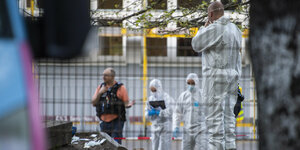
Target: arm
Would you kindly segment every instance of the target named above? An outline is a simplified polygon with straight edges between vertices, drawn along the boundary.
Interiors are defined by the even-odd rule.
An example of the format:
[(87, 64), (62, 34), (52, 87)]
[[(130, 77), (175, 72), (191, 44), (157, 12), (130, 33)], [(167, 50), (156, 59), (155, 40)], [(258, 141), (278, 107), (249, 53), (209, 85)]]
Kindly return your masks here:
[(173, 98), (171, 97), (167, 94), (165, 94), (165, 101), (166, 109), (160, 111), (160, 112), (159, 116), (164, 117), (168, 117), (172, 115), (172, 110), (173, 112), (172, 108), (175, 106)]
[(242, 33), (240, 29), (235, 25), (233, 25), (236, 29), (234, 37), (235, 37), (237, 43), (235, 44), (238, 46), (236, 46), (238, 50), (237, 50), (236, 54), (237, 53), (236, 63), (235, 70), (238, 74), (238, 78), (240, 78), (242, 74)]
[(173, 115), (173, 131), (175, 128), (179, 128), (180, 127), (180, 123), (182, 119), (183, 114), (182, 107), (182, 100), (183, 96), (181, 95), (178, 99), (177, 103), (176, 103)]
[(122, 99), (124, 103), (126, 109), (127, 108), (131, 108), (135, 103), (134, 99), (133, 101), (129, 101), (128, 93), (124, 85), (122, 85), (119, 89), (117, 94), (118, 98)]
[(98, 103), (100, 96), (108, 90), (108, 88), (104, 86), (100, 87), (100, 85), (99, 85), (96, 90), (92, 98), (92, 105), (95, 106), (96, 106), (97, 102)]
[(192, 40), (192, 46), (195, 52), (200, 52), (204, 51), (214, 46), (219, 43), (222, 39), (222, 33), (220, 28), (218, 31), (216, 24), (212, 24), (206, 27), (201, 27), (194, 38)]
[(149, 96), (147, 103), (146, 101), (145, 113), (145, 117), (151, 121), (153, 121), (155, 117), (156, 116), (150, 116), (148, 115), (148, 111), (152, 110), (151, 109), (151, 105), (150, 107), (149, 100), (152, 98), (150, 97)]
[(125, 104), (125, 108), (130, 108), (135, 104), (135, 100), (131, 100), (133, 101), (127, 102)]
[(241, 58), (241, 54), (242, 53), (238, 52), (237, 64), (235, 69), (238, 73), (238, 77), (240, 78), (242, 73), (242, 67)]
[(237, 64), (235, 69), (238, 73), (240, 79), (242, 72), (242, 59), (241, 61), (242, 57), (242, 51), (241, 53), (242, 49), (242, 32), (236, 27), (238, 31), (238, 33), (237, 38), (238, 36), (239, 50), (237, 60)]

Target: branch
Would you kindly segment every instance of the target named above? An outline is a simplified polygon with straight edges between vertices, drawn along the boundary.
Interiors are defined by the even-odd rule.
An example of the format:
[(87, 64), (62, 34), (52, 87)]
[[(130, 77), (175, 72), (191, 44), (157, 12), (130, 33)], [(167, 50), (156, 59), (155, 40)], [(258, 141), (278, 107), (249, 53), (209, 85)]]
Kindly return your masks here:
[[(184, 8), (177, 8), (170, 10), (169, 10), (162, 15), (161, 15), (157, 18), (155, 18), (155, 22), (151, 22), (150, 23), (149, 18), (144, 18), (138, 23), (143, 25), (139, 28), (141, 29), (159, 27), (163, 27), (167, 26), (169, 22), (183, 22), (185, 25), (185, 27), (180, 27), (173, 32), (175, 32), (179, 31), (186, 30), (186, 28), (195, 27), (199, 26), (199, 23), (203, 22), (203, 21), (207, 16), (206, 9), (203, 8), (206, 7), (206, 4), (201, 4), (194, 7), (186, 9)], [(125, 20), (127, 20), (133, 17), (138, 16), (147, 12), (152, 9), (153, 9), (153, 7), (161, 3), (163, 1), (161, 0), (160, 0), (155, 3), (151, 3), (151, 5), (146, 8), (119, 19), (118, 19), (112, 22), (117, 23), (121, 23)], [(238, 3), (232, 2), (230, 3), (225, 5), (224, 8), (226, 10), (231, 9), (235, 9), (242, 6), (250, 4), (250, 0), (242, 3)], [(200, 11), (199, 17), (186, 21), (186, 16), (194, 14), (195, 12), (199, 12)], [(172, 15), (176, 10), (181, 10), (183, 14), (178, 16), (174, 16)], [(174, 31), (169, 31), (172, 32)]]
[(227, 10), (233, 8), (237, 8), (237, 7), (246, 5), (250, 4), (250, 0), (249, 1), (242, 3), (235, 3), (233, 2), (228, 4), (224, 6), (224, 10)]
[(160, 0), (154, 4), (152, 4), (145, 9), (144, 9), (140, 11), (127, 16), (117, 21), (123, 21), (135, 16), (137, 16), (146, 12), (153, 8), (155, 5), (159, 4), (164, 0)]
[[(163, 0), (159, 0), (159, 1), (153, 4), (152, 4), (145, 9), (141, 10), (137, 12), (122, 18), (115, 21), (115, 23), (120, 23), (125, 20), (126, 20), (135, 16), (141, 15), (141, 14), (145, 13), (151, 9), (156, 5), (161, 3)], [(95, 10), (93, 13), (92, 11), (92, 16), (97, 13), (96, 12)], [(100, 18), (95, 18), (95, 20), (97, 20)], [(129, 4), (131, 5), (134, 3)], [(121, 9), (124, 10), (124, 9), (125, 8)], [(94, 20), (93, 22), (95, 22)]]

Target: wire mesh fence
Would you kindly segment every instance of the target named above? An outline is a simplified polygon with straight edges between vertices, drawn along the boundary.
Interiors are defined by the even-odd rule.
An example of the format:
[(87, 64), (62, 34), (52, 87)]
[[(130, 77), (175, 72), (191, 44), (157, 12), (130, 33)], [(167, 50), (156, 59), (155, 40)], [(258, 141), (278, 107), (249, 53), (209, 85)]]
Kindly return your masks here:
[[(130, 101), (135, 100), (135, 105), (126, 109), (126, 121), (124, 125), (122, 140), (123, 145), (129, 149), (149, 149), (154, 148), (150, 139), (154, 131), (152, 127), (153, 125), (146, 115), (145, 111), (146, 103), (151, 94), (149, 83), (152, 79), (159, 79), (162, 83), (163, 90), (173, 98), (175, 104), (181, 93), (187, 90), (186, 78), (189, 73), (195, 73), (199, 76), (200, 88), (203, 77), (202, 72), (202, 53), (196, 53), (191, 46), (192, 36), (186, 36), (184, 33), (161, 35), (153, 30), (130, 30), (125, 27), (124, 23), (113, 24), (109, 23), (118, 19), (112, 19), (110, 12), (115, 12), (114, 8), (115, 6), (107, 2), (102, 5), (99, 1), (97, 11), (108, 16), (103, 18), (97, 18), (94, 28), (96, 29), (96, 40), (87, 43), (94, 48), (88, 55), (68, 60), (52, 59), (37, 59), (33, 65), (33, 70), (38, 88), (39, 92), (41, 111), (44, 120), (61, 121), (68, 121), (72, 122), (78, 133), (93, 133), (101, 131), (100, 120), (96, 114), (96, 109), (92, 104), (92, 98), (97, 88), (103, 81), (103, 71), (107, 68), (113, 67), (116, 72), (115, 80), (124, 84), (128, 93)], [(242, 110), (236, 119), (236, 129), (237, 149), (245, 149), (252, 150), (257, 149), (257, 100), (255, 90), (255, 82), (252, 72), (252, 67), (247, 52), (248, 35), (247, 30), (243, 33), (242, 48), (241, 52), (242, 58), (242, 74), (238, 84), (242, 87), (242, 94), (246, 97), (242, 104)], [(39, 3), (34, 3), (28, 0), (24, 1), (18, 1), (22, 8), (24, 16), (30, 15), (33, 11), (36, 16), (40, 16), (43, 12), (39, 7)], [(182, 145), (182, 138), (186, 134), (183, 128), (188, 125), (181, 123), (180, 128), (179, 137), (171, 140), (171, 149), (181, 149)], [(171, 122), (169, 128), (165, 130), (171, 137), (174, 129)], [(190, 31), (198, 31), (198, 27), (190, 29)], [(117, 1), (121, 6), (123, 1)], [(171, 107), (176, 108), (174, 103)], [(91, 0), (91, 4), (96, 2)], [(185, 2), (181, 1), (177, 5)], [(91, 9), (96, 6), (91, 5)]]
[[(126, 120), (123, 131), (123, 145), (133, 149), (138, 148), (151, 149), (151, 142), (148, 140), (138, 140), (138, 137), (151, 137), (151, 123), (149, 120), (143, 121), (146, 118), (144, 110), (145, 104), (150, 95), (149, 82), (155, 78), (161, 80), (163, 89), (168, 94), (176, 101), (181, 93), (186, 90), (186, 76), (190, 73), (197, 73), (201, 84), (202, 79), (201, 56), (197, 55), (178, 56), (182, 50), (191, 50), (190, 39), (178, 38), (176, 36), (165, 38), (149, 38), (138, 35), (129, 35), (121, 33), (122, 28), (108, 27), (99, 31), (99, 49), (94, 55), (68, 60), (44, 59), (35, 61), (34, 68), (35, 76), (39, 91), (40, 103), (42, 110), (42, 114), (46, 120), (67, 121), (73, 122), (73, 126), (76, 126), (78, 132), (100, 132), (99, 119), (96, 115), (96, 109), (92, 106), (91, 101), (93, 95), (97, 87), (103, 82), (102, 75), (103, 71), (109, 67), (113, 67), (116, 72), (116, 81), (123, 83), (128, 91), (129, 99), (136, 101), (135, 105), (131, 108), (126, 109)], [(236, 136), (239, 149), (256, 149), (256, 143), (252, 141), (257, 140), (256, 125), (257, 111), (254, 80), (252, 74), (251, 65), (247, 62), (247, 58), (245, 53), (243, 59), (242, 76), (239, 83), (242, 88), (242, 93), (245, 97), (243, 104), (243, 113), (237, 118), (236, 129)], [(174, 149), (180, 149), (180, 141), (173, 140)], [(143, 56), (143, 49), (145, 48), (150, 51), (147, 56), (147, 60)], [(167, 132), (173, 133), (171, 125)], [(242, 52), (246, 53), (246, 47), (244, 47)], [(143, 43), (144, 38), (149, 46)], [(147, 91), (146, 96), (143, 89)], [(181, 133), (179, 137), (182, 137), (182, 129)], [(148, 61), (145, 65), (144, 61)], [(144, 73), (147, 69), (147, 74)], [(181, 124), (182, 128), (185, 125)], [(144, 81), (147, 83), (145, 86)]]

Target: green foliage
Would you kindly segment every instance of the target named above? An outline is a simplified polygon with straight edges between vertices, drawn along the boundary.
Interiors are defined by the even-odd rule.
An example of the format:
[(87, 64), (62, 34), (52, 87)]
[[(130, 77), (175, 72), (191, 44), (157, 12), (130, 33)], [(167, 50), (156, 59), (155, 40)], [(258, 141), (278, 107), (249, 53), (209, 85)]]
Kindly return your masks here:
[[(129, 30), (130, 28), (139, 29), (163, 28), (167, 27), (169, 23), (173, 23), (177, 25), (177, 31), (183, 30), (194, 27), (199, 27), (205, 24), (206, 20), (207, 12), (207, 8), (209, 4), (207, 1), (203, 0), (198, 4), (193, 4), (196, 2), (193, 0), (185, 0), (185, 3), (190, 3), (183, 6), (191, 6), (187, 8), (185, 7), (179, 7), (171, 9), (163, 10), (158, 10), (155, 8), (161, 8), (167, 5), (164, 0), (149, 0), (147, 7), (145, 7), (132, 14), (125, 15), (123, 19), (117, 21), (129, 20), (125, 25)], [(225, 6), (225, 11), (228, 7), (234, 13), (242, 14), (246, 16), (246, 21), (249, 14), (248, 9), (249, 11), (249, 3), (240, 3), (236, 0), (232, 0), (227, 4)], [(247, 26), (237, 25), (242, 31), (244, 28), (248, 28)], [(128, 7), (127, 7), (122, 10), (125, 11), (130, 11)], [(115, 7), (119, 8), (123, 7), (116, 4)], [(157, 15), (158, 11), (161, 14)], [(135, 25), (130, 27), (130, 24)], [(118, 15), (120, 12), (115, 13)], [(169, 32), (174, 32), (173, 30)], [(235, 21), (237, 20), (232, 20)]]

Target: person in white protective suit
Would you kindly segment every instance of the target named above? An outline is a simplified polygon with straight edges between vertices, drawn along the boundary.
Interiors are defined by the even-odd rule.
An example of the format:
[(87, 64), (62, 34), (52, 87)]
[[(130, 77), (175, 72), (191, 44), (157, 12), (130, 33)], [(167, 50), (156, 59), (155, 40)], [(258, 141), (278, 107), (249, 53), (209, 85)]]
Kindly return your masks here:
[(201, 90), (199, 87), (199, 80), (197, 74), (191, 72), (187, 77), (186, 81), (187, 85), (187, 90), (180, 94), (179, 98), (176, 102), (176, 104), (173, 116), (173, 137), (177, 137), (179, 133), (179, 127), (181, 122), (183, 121), (184, 125), (183, 129), (182, 150), (207, 150), (206, 146), (207, 146), (205, 135), (206, 128), (205, 125), (204, 106), (202, 101)]
[(224, 16), (224, 8), (222, 3), (218, 2), (213, 2), (208, 8), (208, 21), (206, 22), (205, 27), (201, 27), (196, 35), (192, 40), (192, 47), (197, 52), (202, 52), (202, 72), (203, 76), (202, 85), (203, 92), (202, 94), (204, 102), (207, 103), (207, 108), (205, 112), (208, 138), (208, 149), (211, 150), (236, 149), (236, 140), (235, 129), (236, 119), (233, 111), (237, 98), (237, 90), (236, 86), (241, 75), (241, 58), (240, 54), (242, 39), (241, 32), (236, 25), (230, 22), (230, 19)]
[(151, 127), (152, 149), (155, 150), (166, 150), (171, 149), (171, 142), (172, 134), (171, 130), (172, 130), (171, 126), (172, 114), (172, 105), (174, 105), (174, 101), (172, 97), (170, 97), (167, 93), (163, 91), (162, 85), (160, 80), (156, 79), (153, 79), (150, 83), (149, 87), (150, 89), (151, 94), (147, 101), (145, 110), (146, 118), (150, 120), (152, 123)]

